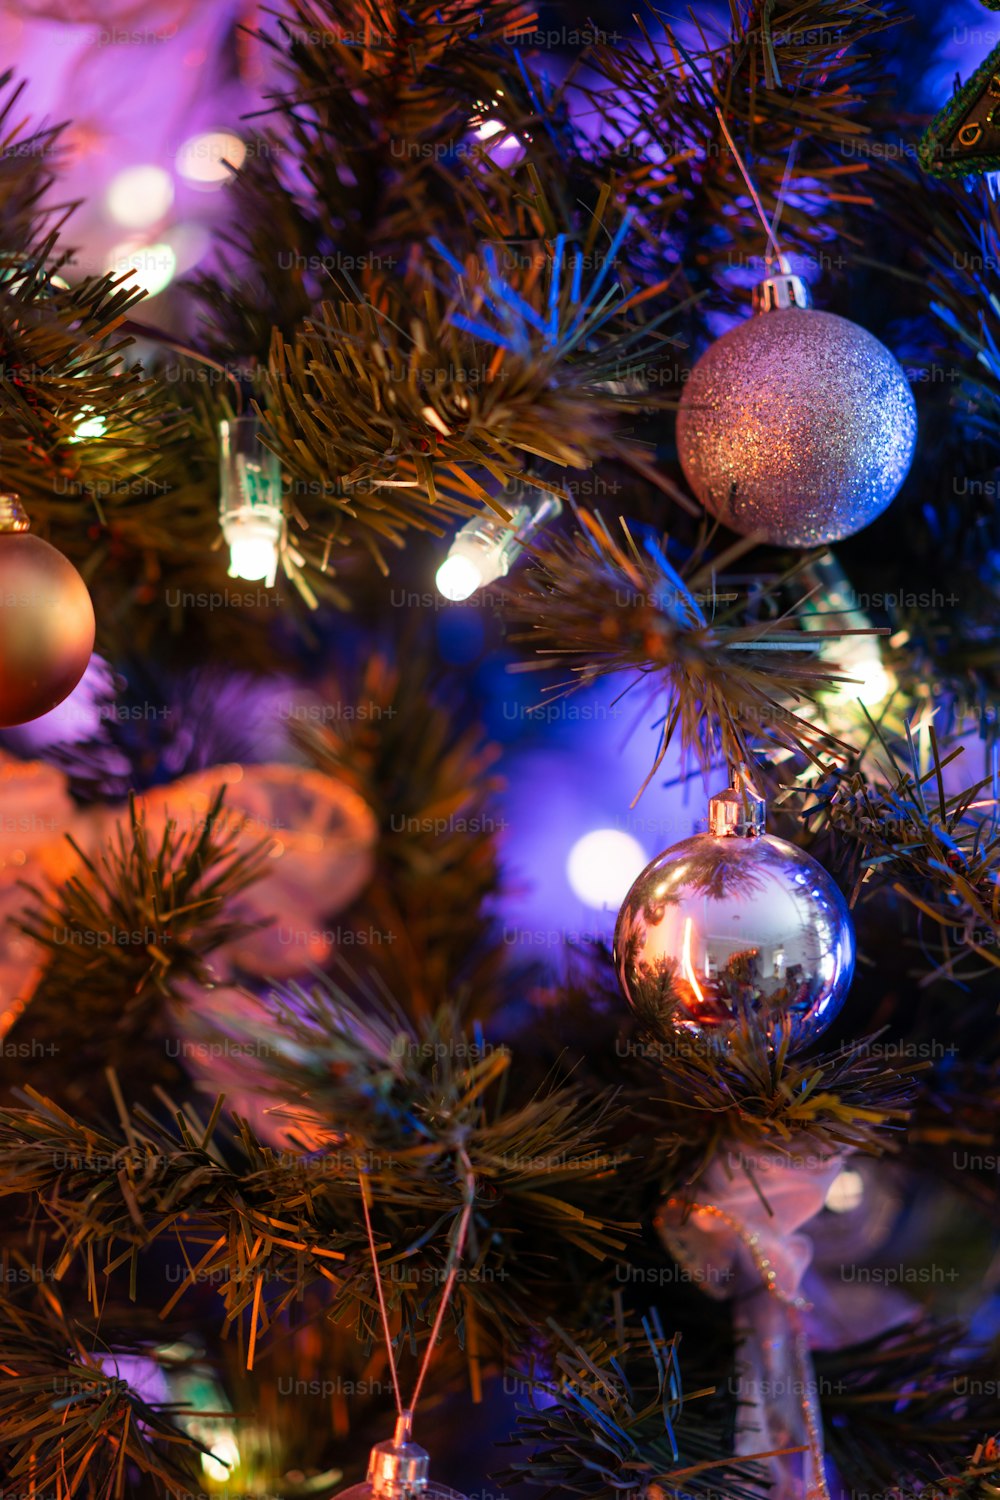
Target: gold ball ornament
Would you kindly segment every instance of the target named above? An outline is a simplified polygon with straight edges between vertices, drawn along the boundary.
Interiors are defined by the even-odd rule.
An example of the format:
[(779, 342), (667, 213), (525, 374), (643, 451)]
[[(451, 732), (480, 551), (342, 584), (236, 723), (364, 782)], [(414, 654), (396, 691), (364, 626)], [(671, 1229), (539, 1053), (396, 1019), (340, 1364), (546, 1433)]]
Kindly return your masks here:
[(799, 277), (783, 274), (765, 281), (755, 295), (756, 314), (717, 339), (694, 365), (681, 400), (677, 420), (678, 453), (687, 481), (706, 509), (726, 526), (744, 535), (759, 533), (774, 546), (809, 547), (833, 542), (865, 528), (891, 503), (907, 475), (915, 449), (917, 426), (915, 403), (905, 373), (892, 354), (870, 332), (844, 317), (811, 309), (808, 290)]
[(27, 517), (16, 495), (4, 494), (0, 496), (0, 728), (13, 727), (38, 718), (62, 702), (79, 683), (91, 658), (95, 637), (95, 618), (89, 592), (79, 573), (58, 550), (29, 532)]

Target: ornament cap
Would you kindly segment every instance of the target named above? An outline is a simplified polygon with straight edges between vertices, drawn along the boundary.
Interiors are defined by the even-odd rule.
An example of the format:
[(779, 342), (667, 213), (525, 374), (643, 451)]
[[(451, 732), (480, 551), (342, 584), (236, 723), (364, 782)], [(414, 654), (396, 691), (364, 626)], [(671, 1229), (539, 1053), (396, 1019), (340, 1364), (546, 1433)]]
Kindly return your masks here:
[(0, 533), (7, 534), (28, 532), (30, 528), (30, 521), (18, 495), (12, 492), (0, 493)]
[(428, 1487), (429, 1454), (412, 1440), (412, 1411), (403, 1411), (398, 1418), (393, 1438), (374, 1446), (370, 1455), (367, 1477), (373, 1496), (384, 1497), (388, 1500), (405, 1500), (409, 1497), (422, 1494)]
[(750, 838), (758, 836), (765, 831), (766, 802), (747, 786), (739, 787), (733, 786), (711, 798), (709, 804), (709, 834), (718, 837), (737, 837)]
[(785, 270), (780, 270), (775, 274), (767, 277), (755, 287), (752, 300), (754, 311), (760, 313), (793, 308), (808, 309), (812, 304), (811, 296), (806, 282), (800, 277)]

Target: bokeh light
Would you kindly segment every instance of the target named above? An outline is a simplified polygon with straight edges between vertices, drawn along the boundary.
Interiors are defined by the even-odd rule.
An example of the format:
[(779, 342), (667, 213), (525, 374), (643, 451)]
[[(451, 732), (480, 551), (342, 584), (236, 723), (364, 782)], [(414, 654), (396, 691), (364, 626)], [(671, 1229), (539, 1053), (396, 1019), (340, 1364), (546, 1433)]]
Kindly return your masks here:
[(570, 851), (566, 867), (568, 881), (573, 892), (586, 906), (598, 910), (618, 907), (636, 878), (647, 863), (645, 851), (635, 838), (621, 830), (606, 828), (591, 831), (577, 840)]

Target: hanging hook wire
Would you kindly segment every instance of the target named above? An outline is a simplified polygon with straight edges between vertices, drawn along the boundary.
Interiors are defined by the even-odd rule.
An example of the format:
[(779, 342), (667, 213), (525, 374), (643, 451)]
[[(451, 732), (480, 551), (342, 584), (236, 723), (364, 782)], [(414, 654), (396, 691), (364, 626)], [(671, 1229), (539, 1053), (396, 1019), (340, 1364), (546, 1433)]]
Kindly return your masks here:
[(359, 1181), (363, 1213), (373, 1267), (374, 1279), (381, 1315), (389, 1365), (398, 1415), (402, 1417), (404, 1410), (401, 1397), (389, 1319), (380, 1272), (368, 1201), (368, 1188), (363, 1175), (359, 1173)]
[(467, 1153), (463, 1146), (458, 1153), (463, 1175), (463, 1207), (447, 1258), (447, 1270), (438, 1309), (410, 1401), (405, 1407), (401, 1395), (387, 1306), (378, 1261), (368, 1199), (368, 1189), (363, 1174), (359, 1174), (363, 1212), (397, 1410), (400, 1418), (412, 1414), (416, 1407), (454, 1290), (468, 1235), (475, 1199), (475, 1176)]
[(734, 141), (725, 122), (721, 108), (716, 104), (715, 111), (721, 129), (746, 185), (774, 255), (782, 272), (788, 274), (790, 270), (789, 264), (779, 243), (774, 229), (765, 212), (758, 193), (741, 154)]

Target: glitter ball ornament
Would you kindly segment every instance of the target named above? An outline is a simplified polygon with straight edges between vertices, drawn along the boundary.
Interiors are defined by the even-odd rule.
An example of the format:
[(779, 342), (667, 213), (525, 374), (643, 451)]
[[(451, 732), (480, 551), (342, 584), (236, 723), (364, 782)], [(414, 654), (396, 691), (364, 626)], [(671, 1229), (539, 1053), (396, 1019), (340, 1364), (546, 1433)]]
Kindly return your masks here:
[(459, 1492), (433, 1482), (428, 1478), (429, 1454), (412, 1440), (412, 1411), (405, 1411), (399, 1416), (393, 1438), (372, 1447), (366, 1480), (338, 1493), (334, 1500), (418, 1500), (466, 1500)]
[(900, 488), (912, 460), (916, 438), (916, 409), (904, 372), (890, 352), (869, 332), (843, 317), (810, 309), (807, 287), (798, 277), (783, 275), (766, 280), (755, 295), (757, 314), (713, 343), (692, 370), (680, 404), (677, 425), (678, 452), (688, 482), (708, 511), (741, 535), (759, 531), (771, 544), (804, 547), (832, 542), (861, 530), (886, 508)]
[(88, 588), (72, 564), (50, 544), (28, 533), (28, 519), (16, 495), (0, 494), (0, 727), (9, 727), (35, 720), (64, 700), (82, 678), (91, 657), (95, 636), (95, 619)]
[(626, 997), (641, 1015), (702, 1036), (725, 1038), (744, 1015), (762, 1018), (775, 1039), (787, 1036), (793, 1050), (810, 1042), (822, 1033), (840, 1009), (849, 987), (854, 965), (853, 928), (845, 900), (825, 870), (805, 851), (764, 833), (764, 803), (750, 791), (732, 788), (710, 800), (709, 833), (688, 838), (660, 854), (636, 879), (619, 913), (614, 942), (615, 963)]

